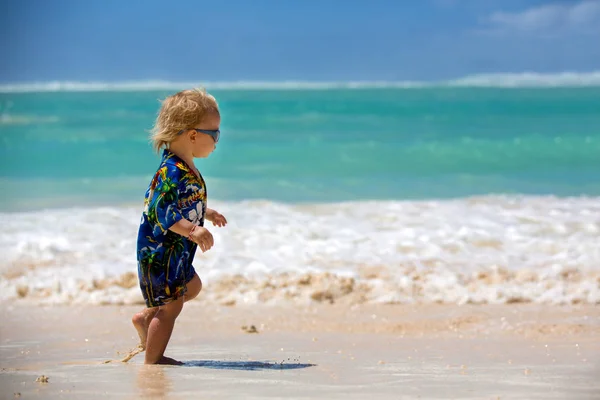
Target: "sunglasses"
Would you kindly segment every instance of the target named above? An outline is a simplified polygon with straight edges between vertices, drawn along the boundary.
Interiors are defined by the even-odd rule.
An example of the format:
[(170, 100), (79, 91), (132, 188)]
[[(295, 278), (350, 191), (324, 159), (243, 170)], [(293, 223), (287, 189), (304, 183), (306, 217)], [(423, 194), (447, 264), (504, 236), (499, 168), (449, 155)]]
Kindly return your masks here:
[(209, 130), (197, 129), (193, 128), (191, 129), (185, 129), (178, 132), (177, 135), (180, 135), (188, 130), (193, 130), (199, 133), (203, 133), (208, 135), (212, 137), (215, 143), (219, 142), (220, 134), (220, 130)]

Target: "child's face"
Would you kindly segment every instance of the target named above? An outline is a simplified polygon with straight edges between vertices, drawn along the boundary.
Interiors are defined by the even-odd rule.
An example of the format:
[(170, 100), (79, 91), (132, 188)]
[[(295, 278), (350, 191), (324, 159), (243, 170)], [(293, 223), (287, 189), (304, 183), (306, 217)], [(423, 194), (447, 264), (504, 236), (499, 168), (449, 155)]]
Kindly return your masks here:
[[(191, 132), (189, 137), (190, 139), (190, 144), (192, 152), (194, 158), (207, 158), (216, 148), (215, 140), (208, 134), (192, 131)], [(220, 126), (220, 115), (211, 115), (200, 124), (193, 128), (208, 130), (218, 130)]]

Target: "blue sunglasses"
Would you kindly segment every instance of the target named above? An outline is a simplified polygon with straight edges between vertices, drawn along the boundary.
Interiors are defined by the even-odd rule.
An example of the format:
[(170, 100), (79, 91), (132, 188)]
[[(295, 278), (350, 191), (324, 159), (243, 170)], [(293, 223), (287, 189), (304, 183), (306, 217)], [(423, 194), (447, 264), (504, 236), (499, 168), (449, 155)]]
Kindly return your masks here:
[(191, 129), (185, 129), (178, 132), (177, 135), (180, 135), (188, 130), (193, 130), (199, 133), (203, 133), (208, 135), (212, 137), (215, 143), (219, 142), (220, 134), (220, 130), (209, 130), (197, 129), (193, 128)]

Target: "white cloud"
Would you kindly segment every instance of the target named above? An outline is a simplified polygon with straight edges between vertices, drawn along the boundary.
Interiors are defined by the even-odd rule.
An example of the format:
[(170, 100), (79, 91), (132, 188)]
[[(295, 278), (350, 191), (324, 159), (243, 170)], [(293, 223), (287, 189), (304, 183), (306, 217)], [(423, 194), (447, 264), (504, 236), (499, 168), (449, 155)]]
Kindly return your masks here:
[(544, 5), (512, 13), (499, 11), (493, 13), (483, 21), (486, 26), (485, 32), (498, 33), (529, 33), (547, 35), (559, 35), (567, 33), (581, 33), (585, 34), (600, 33), (600, 0), (585, 0), (571, 4), (557, 3)]

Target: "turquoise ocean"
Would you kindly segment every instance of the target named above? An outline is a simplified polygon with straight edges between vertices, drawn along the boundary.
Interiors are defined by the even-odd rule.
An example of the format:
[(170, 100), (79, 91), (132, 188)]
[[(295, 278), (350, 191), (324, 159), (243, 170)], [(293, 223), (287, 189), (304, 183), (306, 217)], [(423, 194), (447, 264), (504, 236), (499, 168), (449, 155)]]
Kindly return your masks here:
[[(486, 88), (414, 88), (410, 89), (251, 90), (213, 90), (222, 110), (222, 139), (213, 155), (208, 160), (199, 160), (198, 165), (209, 181), (212, 198), (222, 200), (261, 199), (286, 202), (335, 202), (351, 200), (393, 200), (460, 197), (493, 193), (553, 194), (561, 196), (600, 195), (600, 88), (516, 89)], [(84, 92), (0, 93), (1, 182), (4, 193), (0, 208), (8, 210), (138, 202), (159, 160), (148, 144), (148, 131), (152, 126), (161, 99), (173, 91), (142, 91), (138, 92)]]
[[(222, 113), (221, 140), (211, 158), (196, 161), (208, 184), (209, 205), (228, 213), (231, 226), (215, 234), (221, 249), (199, 256), (207, 277), (218, 281), (239, 273), (249, 279), (247, 292), (232, 301), (267, 301), (258, 288), (265, 276), (333, 273), (322, 281), (334, 288), (347, 275), (369, 287), (367, 297), (373, 301), (507, 302), (516, 300), (550, 302), (600, 302), (600, 255), (597, 244), (600, 227), (600, 87), (472, 87), (468, 86), (362, 87), (309, 87), (218, 87), (209, 91), (217, 97)], [(147, 139), (162, 98), (176, 91), (172, 88), (80, 88), (76, 90), (5, 90), (0, 93), (0, 166), (2, 242), (6, 256), (1, 268), (4, 297), (18, 297), (24, 284), (30, 297), (90, 301), (89, 290), (77, 289), (90, 274), (72, 272), (83, 267), (93, 271), (94, 279), (109, 279), (135, 270), (135, 237), (143, 194), (159, 162)], [(425, 277), (416, 297), (415, 281), (403, 279), (412, 273)], [(491, 292), (488, 276), (503, 276)], [(132, 287), (128, 298), (137, 303), (139, 289)], [(572, 282), (565, 268), (581, 278)], [(518, 280), (524, 272), (535, 278)], [(52, 289), (57, 280), (62, 290)]]

